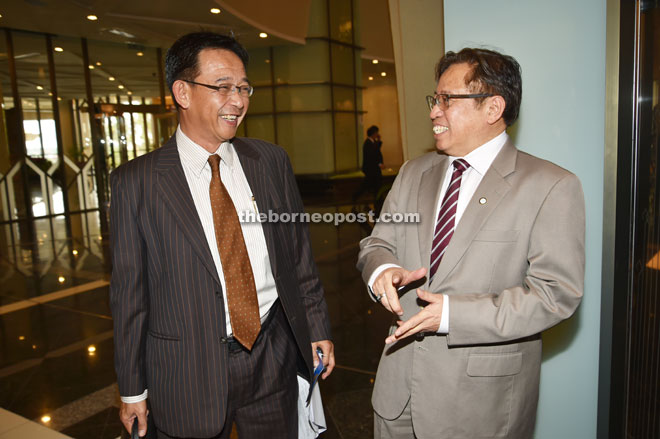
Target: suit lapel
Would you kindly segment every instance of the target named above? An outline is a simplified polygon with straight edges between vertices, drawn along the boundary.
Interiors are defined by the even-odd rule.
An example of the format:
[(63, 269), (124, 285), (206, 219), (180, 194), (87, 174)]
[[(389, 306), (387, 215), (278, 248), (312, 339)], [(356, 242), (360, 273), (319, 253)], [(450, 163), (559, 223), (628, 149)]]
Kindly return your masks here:
[[(268, 215), (269, 211), (277, 211), (280, 206), (276, 201), (271, 190), (275, 184), (272, 180), (272, 171), (266, 167), (260, 153), (251, 145), (247, 139), (239, 138), (233, 138), (232, 143), (237, 154), (242, 168), (254, 197), (259, 212)], [(277, 279), (277, 257), (272, 257), (275, 255), (276, 245), (274, 233), (270, 224), (267, 221), (263, 223), (263, 230), (270, 258), (272, 273)]]
[(421, 224), (418, 231), (419, 248), (423, 266), (428, 266), (430, 262), (431, 245), (436, 221), (435, 214), (439, 202), (440, 192), (443, 181), (449, 162), (447, 156), (442, 155), (433, 166), (425, 171), (422, 175), (418, 194), (417, 209), (420, 215)]
[[(439, 287), (447, 276), (460, 260), (478, 232), (482, 229), (483, 225), (502, 199), (511, 188), (505, 177), (515, 170), (517, 150), (508, 140), (487, 171), (468, 204), (449, 244), (432, 282), (431, 289)], [(483, 198), (487, 201), (483, 205), (478, 201)]]
[(198, 215), (180, 160), (174, 135), (160, 150), (160, 155), (156, 165), (157, 179), (157, 189), (159, 193), (204, 266), (220, 286), (218, 275), (201, 222)]

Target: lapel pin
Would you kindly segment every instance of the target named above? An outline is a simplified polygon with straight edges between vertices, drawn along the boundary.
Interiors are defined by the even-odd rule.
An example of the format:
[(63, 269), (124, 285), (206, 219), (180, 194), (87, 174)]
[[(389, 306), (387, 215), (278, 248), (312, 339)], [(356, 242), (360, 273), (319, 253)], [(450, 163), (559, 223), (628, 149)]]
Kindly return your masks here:
[(485, 197), (481, 197), (479, 200), (479, 204), (483, 205), (487, 203), (487, 199)]

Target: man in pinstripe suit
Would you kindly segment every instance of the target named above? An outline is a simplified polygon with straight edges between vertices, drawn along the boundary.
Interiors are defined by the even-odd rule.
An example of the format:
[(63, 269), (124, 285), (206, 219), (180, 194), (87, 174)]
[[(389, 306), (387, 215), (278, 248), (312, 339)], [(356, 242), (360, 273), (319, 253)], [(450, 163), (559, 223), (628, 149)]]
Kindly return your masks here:
[(122, 402), (119, 416), (128, 430), (137, 417), (141, 437), (147, 430), (147, 396), (158, 437), (227, 438), (235, 422), (240, 438), (297, 438), (297, 371), (311, 377), (317, 347), (323, 351), (327, 377), (335, 366), (327, 308), (312, 254), (306, 225), (299, 223), (240, 223), (241, 230), (254, 279), (261, 328), (253, 345), (245, 347), (232, 337), (232, 326), (241, 323), (229, 318), (226, 289), (227, 281), (218, 247), (225, 229), (214, 222), (209, 191), (212, 175), (209, 156), (219, 154), (219, 174), (237, 212), (302, 212), (302, 204), (288, 157), (281, 148), (260, 140), (235, 137), (236, 131), (246, 113), (252, 89), (246, 75), (247, 51), (232, 37), (202, 32), (180, 37), (166, 55), (166, 80), (178, 108), (180, 124), (174, 136), (162, 147), (123, 166), (112, 172), (111, 222), (113, 267), (110, 295), (115, 337), (115, 365)]

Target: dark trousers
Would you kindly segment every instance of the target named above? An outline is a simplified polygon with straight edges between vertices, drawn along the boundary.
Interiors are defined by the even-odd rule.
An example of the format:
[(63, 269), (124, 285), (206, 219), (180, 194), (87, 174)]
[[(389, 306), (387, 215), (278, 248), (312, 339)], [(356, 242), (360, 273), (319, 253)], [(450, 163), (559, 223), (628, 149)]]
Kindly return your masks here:
[(379, 172), (378, 174), (373, 174), (365, 175), (365, 177), (356, 191), (353, 195), (353, 203), (355, 204), (360, 196), (366, 192), (370, 192), (373, 196), (373, 202), (376, 202), (378, 192), (382, 184), (382, 176)]
[[(228, 379), (229, 385), (226, 421), (223, 431), (213, 439), (229, 439), (234, 422), (240, 439), (264, 438), (283, 439), (294, 439), (298, 437), (298, 420), (297, 407), (298, 391), (296, 363), (299, 355), (291, 330), (278, 300), (271, 311), (250, 353), (239, 345), (230, 345)], [(158, 439), (180, 439), (171, 437), (158, 430)]]

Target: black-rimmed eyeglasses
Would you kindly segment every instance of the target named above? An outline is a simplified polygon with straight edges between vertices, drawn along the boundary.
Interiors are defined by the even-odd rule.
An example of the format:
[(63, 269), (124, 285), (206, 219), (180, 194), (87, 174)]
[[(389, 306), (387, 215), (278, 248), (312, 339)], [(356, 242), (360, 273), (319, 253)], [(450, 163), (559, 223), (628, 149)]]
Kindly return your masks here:
[(473, 99), (484, 98), (493, 96), (493, 94), (486, 93), (474, 94), (452, 94), (440, 93), (433, 96), (426, 96), (426, 101), (431, 112), (436, 104), (440, 109), (444, 111), (449, 108), (451, 99)]
[(224, 96), (228, 96), (232, 94), (236, 91), (241, 97), (249, 97), (252, 95), (254, 90), (252, 86), (248, 85), (242, 85), (238, 86), (233, 84), (222, 84), (217, 86), (184, 79), (183, 81), (192, 84), (202, 86), (215, 91)]

